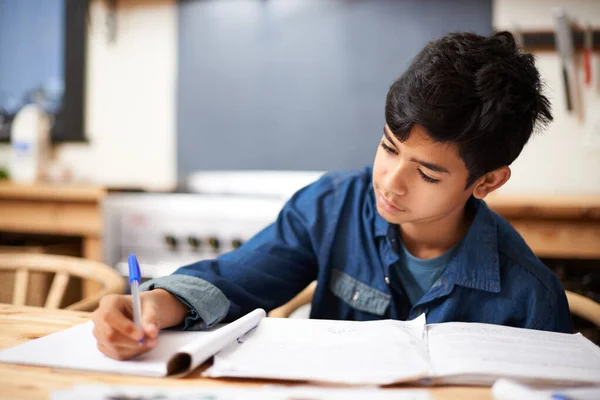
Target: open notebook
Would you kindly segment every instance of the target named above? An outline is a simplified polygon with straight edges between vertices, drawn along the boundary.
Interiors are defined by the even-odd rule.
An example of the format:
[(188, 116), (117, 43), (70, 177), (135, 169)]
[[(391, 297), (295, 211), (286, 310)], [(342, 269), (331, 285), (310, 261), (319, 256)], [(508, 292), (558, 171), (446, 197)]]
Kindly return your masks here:
[(567, 384), (600, 383), (600, 348), (579, 334), (563, 334), (476, 323), (447, 323), (426, 325), (424, 314), (412, 321), (385, 320), (366, 322), (266, 318), (264, 310), (255, 310), (239, 320), (209, 332), (183, 332), (161, 331), (157, 348), (131, 361), (115, 361), (104, 356), (96, 349), (91, 323), (80, 325), (0, 352), (0, 362), (27, 364), (151, 376), (183, 375), (215, 355), (213, 364), (203, 375), (211, 377), (244, 377), (356, 384), (380, 385), (402, 382), (490, 385), (500, 377), (528, 383)]

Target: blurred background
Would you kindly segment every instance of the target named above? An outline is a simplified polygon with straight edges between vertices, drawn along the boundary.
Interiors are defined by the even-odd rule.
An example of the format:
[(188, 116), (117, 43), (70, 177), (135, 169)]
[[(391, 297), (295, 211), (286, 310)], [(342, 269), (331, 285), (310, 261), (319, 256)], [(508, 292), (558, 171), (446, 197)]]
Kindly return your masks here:
[[(0, 114), (1, 138), (8, 142), (10, 120), (22, 105), (37, 101), (50, 115), (60, 112), (70, 71), (78, 80), (71, 106), (83, 105), (79, 125), (64, 122), (72, 131), (53, 130), (53, 142), (70, 142), (55, 145), (55, 160), (69, 170), (73, 180), (97, 183), (111, 187), (171, 190), (182, 179), (199, 170), (324, 170), (361, 167), (372, 162), (383, 120), (383, 107), (387, 90), (425, 43), (451, 31), (464, 30), (488, 35), (497, 30), (554, 32), (553, 7), (563, 5), (574, 25), (600, 24), (600, 5), (594, 0), (563, 1), (469, 0), (437, 1), (259, 0), (102, 0), (80, 1), (58, 0), (0, 0)], [(517, 193), (596, 193), (600, 192), (600, 140), (594, 140), (600, 129), (598, 78), (582, 91), (584, 114), (583, 120), (565, 109), (558, 51), (529, 49), (534, 52), (554, 107), (555, 121), (547, 132), (534, 138), (514, 166), (514, 175), (503, 191)], [(10, 145), (0, 145), (0, 166), (9, 167)], [(65, 63), (65, 55), (71, 51), (70, 63)], [(68, 31), (80, 38), (65, 37)]]
[(137, 252), (145, 277), (163, 275), (186, 263), (234, 249), (272, 220), (291, 193), (331, 169), (357, 169), (372, 162), (383, 124), (386, 91), (425, 43), (453, 31), (468, 31), (488, 35), (500, 30), (511, 30), (526, 50), (534, 53), (556, 118), (547, 131), (535, 136), (512, 167), (512, 179), (488, 203), (515, 226), (538, 255), (559, 274), (565, 286), (600, 302), (600, 1), (588, 0), (178, 0), (0, 0), (0, 179), (0, 251), (58, 252), (99, 260), (125, 274), (127, 253)]

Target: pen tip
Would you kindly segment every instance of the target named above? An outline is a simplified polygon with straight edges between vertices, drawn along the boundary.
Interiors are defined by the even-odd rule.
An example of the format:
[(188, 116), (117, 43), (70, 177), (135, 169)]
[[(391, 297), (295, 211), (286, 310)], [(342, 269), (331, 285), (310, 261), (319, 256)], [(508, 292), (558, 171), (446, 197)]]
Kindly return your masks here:
[(129, 270), (129, 277), (130, 283), (134, 281), (136, 281), (140, 282), (141, 277), (139, 264), (137, 259), (135, 255), (134, 254), (130, 254), (128, 258)]

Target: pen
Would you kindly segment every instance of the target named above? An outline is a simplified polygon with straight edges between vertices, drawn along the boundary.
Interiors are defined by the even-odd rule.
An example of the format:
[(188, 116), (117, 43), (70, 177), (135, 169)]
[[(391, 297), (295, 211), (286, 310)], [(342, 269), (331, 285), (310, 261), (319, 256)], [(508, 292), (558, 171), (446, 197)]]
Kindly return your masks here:
[[(492, 385), (492, 396), (494, 400), (519, 400), (523, 399), (532, 400), (567, 400), (599, 398), (596, 394), (600, 393), (599, 389), (591, 388), (596, 391), (588, 393), (589, 388), (574, 388), (561, 390), (559, 389), (554, 390), (536, 389), (530, 387), (524, 384), (506, 379), (499, 379)], [(577, 393), (581, 394), (578, 397)]]
[[(143, 332), (141, 324), (141, 304), (139, 291), (140, 277), (140, 270), (138, 260), (134, 254), (130, 254), (128, 258), (129, 270), (129, 281), (131, 290), (133, 310), (133, 320), (135, 325), (139, 330)], [(139, 340), (139, 343), (143, 343), (143, 338)]]

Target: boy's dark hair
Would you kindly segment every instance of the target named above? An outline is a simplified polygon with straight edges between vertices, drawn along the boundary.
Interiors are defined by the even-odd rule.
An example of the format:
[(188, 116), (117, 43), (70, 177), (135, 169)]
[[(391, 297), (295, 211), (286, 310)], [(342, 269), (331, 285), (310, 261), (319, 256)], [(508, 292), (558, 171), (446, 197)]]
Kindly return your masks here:
[(512, 163), (520, 153), (538, 123), (545, 125), (552, 120), (549, 100), (541, 93), (542, 83), (532, 55), (521, 51), (517, 46), (513, 37), (509, 32), (500, 32), (489, 38), (471, 33), (453, 33), (430, 43), (416, 56), (407, 70), (393, 84), (388, 92), (385, 111), (386, 122), (392, 133), (401, 141), (406, 141), (414, 124), (422, 126), (434, 141), (457, 144), (459, 153), (469, 172), (467, 187), (484, 174)]

